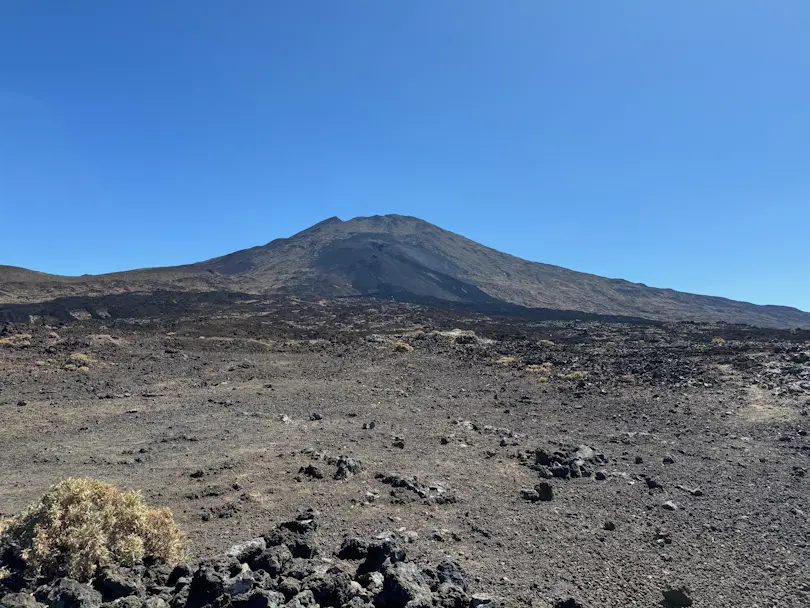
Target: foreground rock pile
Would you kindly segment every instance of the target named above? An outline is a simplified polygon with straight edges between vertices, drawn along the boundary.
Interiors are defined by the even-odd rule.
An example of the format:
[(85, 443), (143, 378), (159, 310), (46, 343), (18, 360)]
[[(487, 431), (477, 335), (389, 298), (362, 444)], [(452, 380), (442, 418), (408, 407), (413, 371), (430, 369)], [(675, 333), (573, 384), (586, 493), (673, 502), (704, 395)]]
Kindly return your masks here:
[(408, 560), (404, 550), (394, 538), (373, 539), (346, 538), (334, 556), (322, 555), (315, 536), (318, 524), (315, 511), (306, 510), (292, 520), (283, 522), (266, 535), (232, 547), (224, 556), (195, 565), (182, 564), (172, 568), (158, 563), (134, 567), (105, 566), (87, 584), (68, 578), (39, 580), (27, 574), (24, 561), (14, 547), (6, 547), (0, 555), (0, 566), (11, 572), (0, 583), (0, 606), (11, 608), (96, 608), (103, 606), (122, 608), (272, 608), (276, 607), (305, 608), (331, 607), (348, 608), (468, 608), (496, 606), (496, 600), (468, 592), (465, 574), (456, 562), (446, 558), (434, 568), (422, 567)]

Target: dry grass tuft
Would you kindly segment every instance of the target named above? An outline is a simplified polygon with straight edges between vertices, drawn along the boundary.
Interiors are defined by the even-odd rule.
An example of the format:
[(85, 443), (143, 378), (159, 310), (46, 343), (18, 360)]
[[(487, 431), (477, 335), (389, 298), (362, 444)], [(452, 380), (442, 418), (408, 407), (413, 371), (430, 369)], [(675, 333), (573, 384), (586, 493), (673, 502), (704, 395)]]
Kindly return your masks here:
[(711, 342), (712, 344), (717, 346), (721, 346), (726, 344), (726, 340), (723, 338), (718, 336), (714, 336), (716, 337), (713, 337)]
[(538, 373), (547, 375), (551, 375), (554, 365), (550, 362), (545, 362), (541, 364), (533, 364), (527, 365), (526, 370), (527, 372)]
[(553, 346), (556, 344), (552, 341), (547, 339), (542, 339), (538, 341), (538, 345), (549, 346)]
[(29, 334), (24, 334), (15, 334), (5, 337), (0, 338), (0, 346), (6, 346), (14, 348), (21, 348), (30, 347), (32, 343), (31, 340), (33, 335)]
[(515, 362), (516, 358), (512, 356), (502, 356), (494, 360), (494, 363), (506, 366), (511, 364)]
[(587, 373), (583, 371), (575, 371), (565, 374), (560, 374), (558, 377), (565, 380), (580, 380), (586, 378)]
[(79, 366), (87, 366), (93, 361), (90, 356), (84, 353), (76, 352), (71, 354), (68, 358), (68, 362), (74, 365)]
[(184, 558), (183, 536), (175, 524), (171, 511), (167, 509), (152, 509), (146, 506), (138, 493), (122, 491), (111, 484), (86, 478), (68, 478), (51, 487), (41, 500), (18, 517), (6, 522), (2, 531), (2, 538), (19, 544), (27, 561), (36, 574), (49, 577), (67, 575), (85, 582), (102, 566), (113, 563), (128, 566), (138, 565), (147, 557), (172, 565)]

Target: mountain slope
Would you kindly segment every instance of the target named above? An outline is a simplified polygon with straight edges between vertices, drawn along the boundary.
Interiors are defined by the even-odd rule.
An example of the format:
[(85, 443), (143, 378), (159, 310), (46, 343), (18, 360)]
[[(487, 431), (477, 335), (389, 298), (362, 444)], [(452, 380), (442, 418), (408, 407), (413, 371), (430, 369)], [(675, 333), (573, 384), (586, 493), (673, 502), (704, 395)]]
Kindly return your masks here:
[(159, 289), (192, 290), (229, 290), (253, 293), (286, 293), (311, 297), (372, 296), (414, 301), (445, 301), (475, 305), (506, 303), (532, 308), (547, 308), (665, 320), (703, 320), (785, 327), (810, 326), (810, 314), (789, 307), (761, 306), (715, 297), (695, 295), (578, 272), (551, 265), (527, 261), (487, 247), (416, 218), (392, 215), (356, 218), (345, 222), (333, 217), (288, 238), (191, 265), (79, 277), (59, 277), (0, 266), (0, 301), (35, 301), (63, 295), (95, 295)]

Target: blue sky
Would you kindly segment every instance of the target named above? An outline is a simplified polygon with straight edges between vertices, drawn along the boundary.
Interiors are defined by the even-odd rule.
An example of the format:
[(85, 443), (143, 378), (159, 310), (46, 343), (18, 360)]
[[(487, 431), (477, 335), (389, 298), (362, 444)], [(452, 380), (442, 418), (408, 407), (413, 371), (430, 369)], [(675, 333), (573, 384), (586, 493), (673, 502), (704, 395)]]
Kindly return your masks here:
[(296, 2), (177, 0), (74, 1), (5, 0), (0, 11), (0, 262), (69, 275), (197, 261), (288, 235), (325, 218), (390, 213), (412, 214), (519, 257), (658, 286), (810, 309), (810, 6), (806, 0), (763, 0), (560, 2), (536, 0), (410, 0), (406, 2), (307, 0)]

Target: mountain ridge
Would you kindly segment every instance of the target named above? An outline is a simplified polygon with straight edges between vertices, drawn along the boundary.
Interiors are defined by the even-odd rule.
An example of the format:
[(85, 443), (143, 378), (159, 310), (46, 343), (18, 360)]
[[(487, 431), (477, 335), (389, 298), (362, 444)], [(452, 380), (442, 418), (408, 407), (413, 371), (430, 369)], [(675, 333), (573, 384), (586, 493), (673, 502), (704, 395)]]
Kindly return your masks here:
[(788, 306), (750, 304), (716, 296), (698, 295), (591, 274), (524, 259), (493, 249), (415, 217), (391, 214), (346, 219), (330, 217), (291, 236), (196, 263), (73, 277), (50, 275), (16, 267), (0, 266), (0, 303), (20, 303), (42, 301), (67, 296), (96, 295), (163, 290), (196, 291), (236, 291), (259, 294), (286, 294), (317, 297), (369, 296), (414, 301), (426, 298), (440, 302), (489, 305), (502, 303), (524, 307), (582, 311), (588, 313), (637, 317), (667, 321), (679, 320), (716, 321), (778, 327), (810, 326), (810, 314)]

